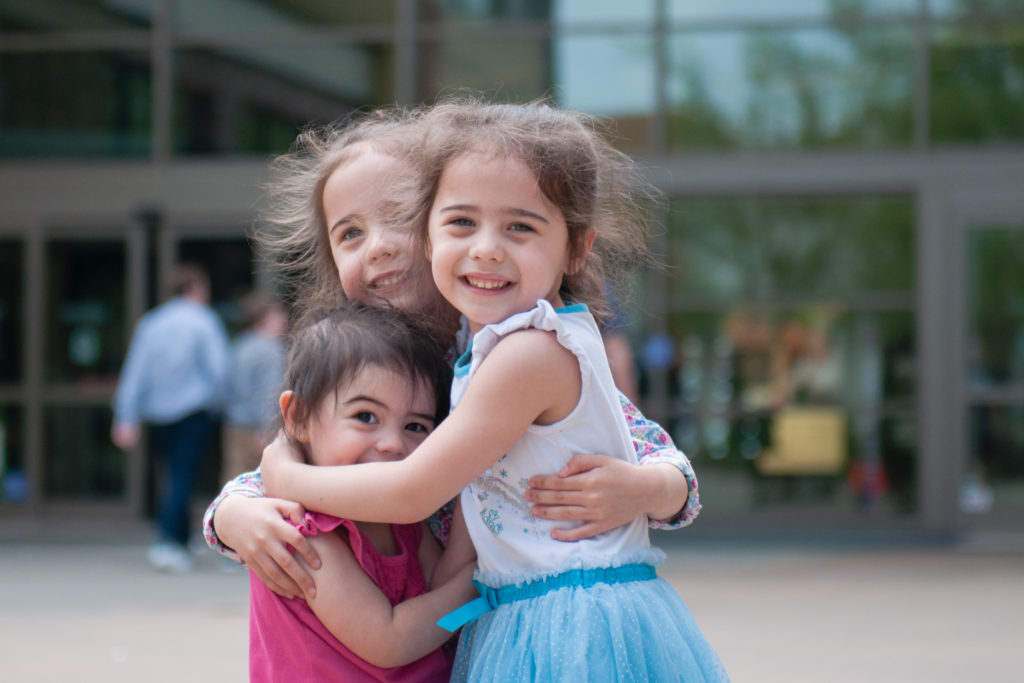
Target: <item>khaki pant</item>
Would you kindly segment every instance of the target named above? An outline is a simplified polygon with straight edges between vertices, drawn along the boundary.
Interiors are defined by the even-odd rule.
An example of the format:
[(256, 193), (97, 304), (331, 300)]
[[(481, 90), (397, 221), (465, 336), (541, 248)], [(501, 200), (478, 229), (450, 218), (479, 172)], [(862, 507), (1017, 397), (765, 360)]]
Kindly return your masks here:
[(222, 444), (222, 463), (221, 478), (222, 482), (226, 482), (245, 472), (253, 471), (259, 466), (263, 450), (270, 440), (264, 430), (225, 425), (223, 429)]

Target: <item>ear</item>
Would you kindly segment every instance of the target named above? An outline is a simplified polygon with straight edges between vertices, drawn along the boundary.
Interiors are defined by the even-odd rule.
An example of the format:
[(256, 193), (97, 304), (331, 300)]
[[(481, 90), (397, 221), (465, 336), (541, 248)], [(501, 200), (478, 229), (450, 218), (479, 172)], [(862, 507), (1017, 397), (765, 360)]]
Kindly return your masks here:
[(283, 419), (286, 432), (301, 443), (308, 444), (309, 440), (308, 431), (304, 424), (298, 423), (296, 419), (297, 405), (299, 401), (292, 390), (287, 390), (281, 393), (279, 400), (279, 404)]
[(592, 247), (596, 237), (596, 230), (592, 228), (588, 228), (581, 241), (579, 249), (576, 253), (569, 257), (567, 263), (565, 270), (565, 275), (573, 275), (579, 272), (583, 267)]
[(432, 256), (432, 246), (428, 235), (424, 241), (424, 252), (426, 260), (430, 263)]

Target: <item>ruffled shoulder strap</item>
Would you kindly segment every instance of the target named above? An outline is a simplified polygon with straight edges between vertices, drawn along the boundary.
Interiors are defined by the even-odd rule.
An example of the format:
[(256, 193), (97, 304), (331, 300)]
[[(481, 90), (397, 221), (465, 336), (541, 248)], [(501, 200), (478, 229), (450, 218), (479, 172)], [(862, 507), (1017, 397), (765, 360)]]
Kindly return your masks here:
[(585, 355), (577, 342), (573, 340), (567, 325), (567, 317), (571, 314), (585, 314), (591, 325), (597, 329), (586, 305), (576, 304), (557, 309), (553, 308), (550, 302), (544, 299), (539, 299), (535, 307), (527, 311), (513, 315), (503, 321), (487, 325), (473, 337), (470, 347), (456, 363), (455, 369), (456, 377), (470, 372), (471, 367), (478, 365), (503, 337), (520, 330), (529, 329), (537, 329), (554, 332), (560, 344), (572, 351), (582, 359)]
[(311, 537), (323, 533), (333, 532), (339, 527), (343, 527), (348, 532), (349, 544), (355, 556), (361, 560), (363, 557), (365, 545), (368, 541), (353, 521), (318, 512), (306, 512), (304, 522), (300, 525), (294, 525), (304, 537)]

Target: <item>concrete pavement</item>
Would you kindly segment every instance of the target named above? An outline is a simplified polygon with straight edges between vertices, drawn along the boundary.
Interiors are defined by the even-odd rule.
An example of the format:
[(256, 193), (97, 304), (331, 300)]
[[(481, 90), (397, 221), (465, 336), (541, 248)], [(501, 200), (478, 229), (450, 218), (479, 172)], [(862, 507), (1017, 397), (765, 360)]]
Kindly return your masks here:
[[(882, 682), (1024, 681), (1024, 617), (1024, 553), (1018, 544), (856, 546), (693, 541), (681, 534), (659, 539), (670, 555), (661, 572), (682, 594), (735, 681), (840, 683), (868, 680)], [(91, 529), (75, 533), (66, 529), (52, 535), (42, 529), (0, 534), (0, 682), (134, 681), (245, 681), (247, 677), (247, 574), (222, 572), (212, 552), (201, 557), (195, 572), (183, 575), (158, 574), (145, 563), (146, 535), (142, 528)]]

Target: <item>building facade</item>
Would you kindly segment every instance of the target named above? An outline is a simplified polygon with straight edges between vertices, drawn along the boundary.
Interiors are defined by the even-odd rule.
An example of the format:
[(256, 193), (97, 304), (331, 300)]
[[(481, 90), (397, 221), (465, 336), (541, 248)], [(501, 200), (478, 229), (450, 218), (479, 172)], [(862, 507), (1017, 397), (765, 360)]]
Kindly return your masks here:
[(110, 401), (134, 321), (158, 300), (160, 275), (178, 258), (199, 261), (211, 270), (217, 306), (231, 324), (238, 295), (270, 281), (247, 242), (270, 155), (285, 151), (303, 124), (333, 120), (366, 106), (427, 103), (465, 88), (505, 102), (540, 98), (597, 115), (665, 194), (653, 245), (667, 267), (633, 275), (621, 296), (639, 371), (642, 404), (693, 458), (700, 477), (707, 524), (741, 526), (958, 530), (1021, 528), (1024, 488), (1024, 9), (1011, 0), (589, 0), (389, 0), (370, 3), (275, 0), (42, 0), (0, 3), (0, 353), (0, 514), (37, 514), (63, 509), (140, 513), (147, 497), (144, 461), (121, 453), (109, 443)]

